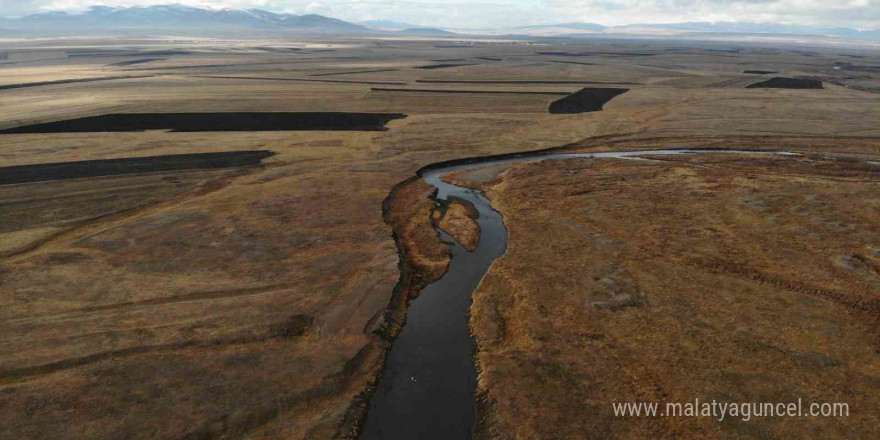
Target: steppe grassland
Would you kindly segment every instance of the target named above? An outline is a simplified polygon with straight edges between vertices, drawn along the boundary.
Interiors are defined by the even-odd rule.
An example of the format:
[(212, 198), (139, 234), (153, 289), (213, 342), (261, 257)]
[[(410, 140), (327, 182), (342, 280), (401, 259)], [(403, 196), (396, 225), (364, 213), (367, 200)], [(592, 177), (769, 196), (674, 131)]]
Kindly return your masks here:
[[(701, 47), (672, 51), (666, 46), (565, 45), (565, 52), (606, 52), (610, 54), (578, 57), (535, 54), (547, 48), (516, 43), (468, 44), (453, 49), (435, 41), (219, 42), (78, 40), (14, 44), (0, 71), (0, 85), (124, 76), (141, 77), (0, 89), (0, 128), (119, 112), (294, 111), (404, 112), (410, 116), (391, 123), (387, 132), (121, 133), (3, 135), (0, 157), (3, 166), (186, 153), (265, 149), (278, 152), (260, 167), (226, 171), (165, 173), (0, 187), (4, 207), (0, 296), (4, 342), (0, 347), (2, 410), (11, 423), (1, 436), (34, 438), (159, 437), (190, 434), (272, 438), (343, 435), (352, 422), (350, 404), (377, 372), (386, 342), (375, 335), (399, 278), (397, 251), (381, 207), (392, 188), (423, 165), (447, 159), (549, 148), (609, 135), (624, 139), (699, 137), (723, 145), (727, 136), (878, 136), (876, 95), (828, 83), (826, 90), (746, 90), (739, 87), (761, 79), (739, 73), (746, 68), (782, 67), (786, 75), (830, 75), (839, 50), (805, 57), (800, 49), (745, 48), (742, 55), (719, 54)], [(596, 114), (547, 115), (547, 106), (559, 96), (541, 95), (377, 91), (372, 88), (404, 88), (460, 91), (573, 92), (584, 86), (631, 88)], [(429, 188), (414, 188), (400, 206), (421, 206), (400, 219), (424, 227), (430, 220)], [(447, 63), (464, 58), (478, 65), (425, 71), (416, 66)], [(876, 148), (828, 142), (832, 150), (876, 154)], [(667, 139), (639, 142), (641, 148), (669, 146)], [(436, 249), (427, 233), (412, 244)], [(619, 53), (657, 51), (657, 56), (633, 58)], [(41, 216), (19, 217), (16, 212), (46, 212)], [(119, 62), (164, 58), (120, 67)], [(870, 87), (870, 77), (851, 80)], [(278, 48), (301, 48), (284, 54)], [(180, 51), (174, 55), (142, 54)], [(98, 56), (82, 49), (101, 49)]]

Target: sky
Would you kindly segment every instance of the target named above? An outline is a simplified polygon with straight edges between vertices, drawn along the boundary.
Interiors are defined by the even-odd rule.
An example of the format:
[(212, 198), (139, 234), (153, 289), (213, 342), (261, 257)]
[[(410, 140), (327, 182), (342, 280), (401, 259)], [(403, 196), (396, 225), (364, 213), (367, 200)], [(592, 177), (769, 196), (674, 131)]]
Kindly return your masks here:
[(213, 8), (259, 8), (275, 12), (314, 13), (350, 21), (383, 19), (434, 27), (491, 29), (528, 25), (573, 22), (589, 22), (613, 26), (640, 23), (675, 23), (697, 21), (733, 21), (772, 22), (798, 25), (868, 29), (880, 29), (880, 0), (168, 0), (0, 0), (0, 16), (17, 16), (54, 10), (81, 11), (93, 5), (126, 6), (174, 3)]

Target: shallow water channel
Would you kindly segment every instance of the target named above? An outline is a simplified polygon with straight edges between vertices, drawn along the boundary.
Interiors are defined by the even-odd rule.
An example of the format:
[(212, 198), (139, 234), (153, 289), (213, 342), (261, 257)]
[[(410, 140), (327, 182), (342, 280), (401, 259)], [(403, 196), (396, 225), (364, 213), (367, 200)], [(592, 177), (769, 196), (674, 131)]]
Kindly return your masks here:
[[(470, 201), (478, 209), (481, 235), (478, 247), (474, 252), (469, 252), (442, 231), (438, 231), (451, 248), (452, 258), (448, 272), (438, 281), (424, 288), (409, 306), (406, 323), (388, 354), (385, 369), (371, 400), (368, 416), (360, 438), (364, 440), (414, 440), (418, 439), (459, 440), (470, 439), (476, 416), (476, 373), (473, 357), (475, 345), (468, 328), (471, 296), (492, 263), (506, 252), (508, 233), (500, 213), (492, 208), (488, 199), (478, 191), (450, 184), (441, 180), (441, 176), (453, 171), (509, 163), (580, 158), (615, 158), (633, 160), (646, 160), (637, 156), (709, 153), (769, 153), (752, 151), (716, 150), (643, 150), (639, 151), (531, 155), (436, 168), (423, 172), (420, 177), (438, 189), (437, 199), (446, 200), (451, 196)], [(795, 153), (774, 152), (770, 154), (791, 155)]]

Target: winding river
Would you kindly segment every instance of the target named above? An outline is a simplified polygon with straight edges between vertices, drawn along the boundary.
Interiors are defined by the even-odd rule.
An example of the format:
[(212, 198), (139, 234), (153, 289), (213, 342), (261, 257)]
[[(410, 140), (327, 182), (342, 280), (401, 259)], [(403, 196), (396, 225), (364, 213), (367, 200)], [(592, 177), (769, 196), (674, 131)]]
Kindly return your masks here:
[(614, 158), (632, 160), (648, 160), (639, 156), (717, 153), (738, 153), (796, 155), (796, 153), (727, 150), (643, 150), (616, 152), (553, 154), (539, 154), (429, 168), (419, 175), (438, 190), (436, 198), (440, 200), (456, 197), (470, 202), (478, 209), (481, 234), (478, 249), (469, 253), (444, 232), (438, 231), (443, 241), (450, 245), (452, 256), (448, 272), (438, 281), (424, 288), (409, 306), (406, 323), (388, 354), (385, 369), (371, 400), (369, 413), (360, 437), (364, 440), (413, 440), (417, 439), (460, 440), (470, 439), (476, 416), (476, 372), (473, 357), (475, 344), (469, 332), (469, 314), (472, 294), (493, 262), (506, 252), (508, 233), (500, 213), (493, 209), (488, 199), (478, 191), (453, 185), (441, 180), (441, 176), (453, 171), (509, 163), (580, 158)]

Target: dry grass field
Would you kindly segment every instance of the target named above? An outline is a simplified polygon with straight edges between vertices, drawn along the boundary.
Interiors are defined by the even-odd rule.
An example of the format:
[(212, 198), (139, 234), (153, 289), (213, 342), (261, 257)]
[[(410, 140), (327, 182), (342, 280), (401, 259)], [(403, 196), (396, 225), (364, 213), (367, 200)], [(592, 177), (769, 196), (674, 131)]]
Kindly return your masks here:
[[(453, 180), (485, 189), (511, 231), (508, 253), (497, 261), (475, 294), (471, 325), (479, 344), (480, 389), (488, 403), (489, 438), (874, 438), (877, 434), (880, 321), (880, 275), (879, 166), (819, 155), (793, 158), (764, 155), (708, 154), (700, 156), (656, 156), (656, 161), (589, 159), (522, 164), (470, 181), (473, 171), (450, 176)], [(749, 421), (651, 417), (614, 417), (612, 402), (693, 402), (695, 397), (708, 402), (848, 402), (850, 418), (754, 418)], [(806, 153), (827, 148), (826, 139), (787, 139), (787, 148)], [(760, 149), (777, 145), (773, 140), (731, 140), (732, 144)], [(875, 153), (880, 141), (852, 140), (849, 147)]]
[[(817, 432), (824, 438), (874, 438), (877, 434), (877, 309), (878, 276), (877, 169), (843, 159), (880, 156), (880, 73), (833, 69), (842, 60), (868, 65), (880, 62), (880, 51), (737, 44), (734, 54), (725, 45), (602, 42), (552, 45), (499, 41), (394, 40), (256, 41), (193, 39), (4, 40), (0, 65), (0, 129), (114, 113), (247, 112), (357, 112), (406, 113), (383, 131), (168, 132), (0, 134), (0, 167), (191, 153), (267, 150), (277, 153), (252, 166), (0, 185), (0, 439), (183, 438), (346, 438), (354, 434), (365, 410), (364, 397), (382, 368), (384, 353), (403, 320), (407, 298), (444, 273), (449, 254), (432, 227), (431, 187), (412, 176), (422, 166), (444, 160), (561, 147), (598, 150), (683, 147), (788, 149), (820, 155), (796, 160), (702, 156), (663, 162), (578, 161), (518, 166), (485, 180), (488, 194), (511, 228), (509, 253), (494, 265), (475, 296), (472, 324), (479, 345), (480, 391), (491, 404), (486, 415), (492, 438), (785, 438)], [(606, 399), (699, 397), (738, 398), (801, 397), (852, 402), (854, 416), (846, 420), (770, 420), (748, 425), (689, 421), (613, 419)], [(630, 89), (593, 113), (552, 115), (549, 104), (586, 86)], [(824, 90), (745, 89), (772, 76), (810, 76), (825, 80)], [(619, 289), (640, 299), (635, 307), (594, 307)], [(744, 75), (749, 68), (779, 71), (778, 75)], [(438, 63), (471, 65), (422, 70)]]

